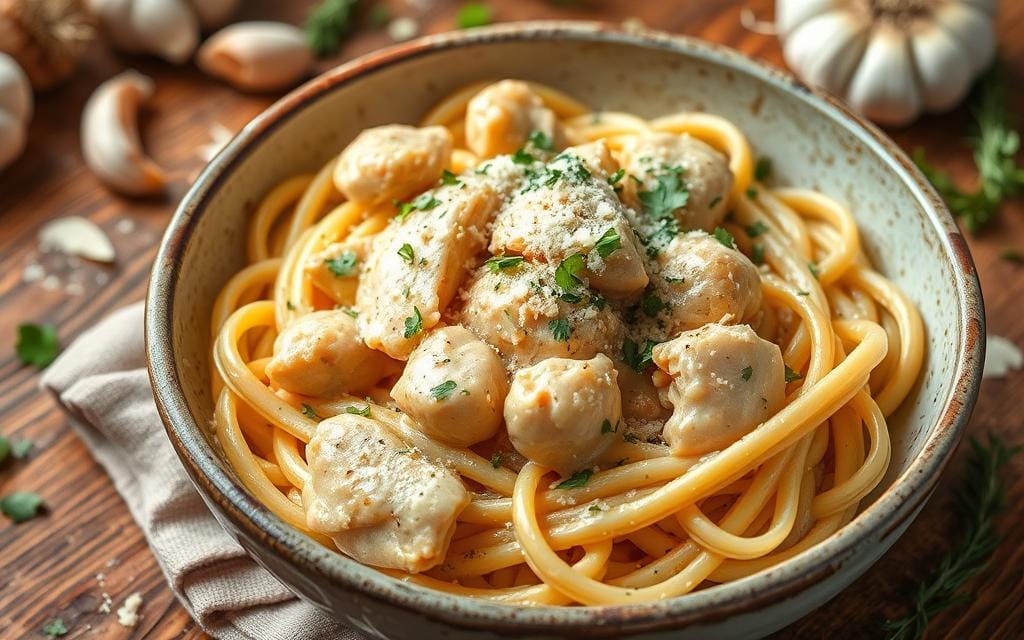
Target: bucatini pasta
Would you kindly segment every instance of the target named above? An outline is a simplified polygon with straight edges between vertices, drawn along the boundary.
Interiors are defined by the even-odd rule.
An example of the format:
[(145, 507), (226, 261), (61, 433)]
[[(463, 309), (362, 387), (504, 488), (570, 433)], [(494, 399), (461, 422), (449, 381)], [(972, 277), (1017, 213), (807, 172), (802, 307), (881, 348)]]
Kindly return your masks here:
[(756, 573), (814, 545), (847, 523), (887, 470), (891, 449), (886, 423), (916, 381), (923, 357), (923, 327), (917, 311), (900, 290), (871, 268), (848, 210), (812, 189), (764, 186), (765, 161), (755, 163), (747, 140), (733, 123), (709, 113), (680, 113), (649, 120), (628, 113), (594, 112), (553, 88), (508, 80), (466, 87), (435, 106), (417, 126), (390, 125), (366, 130), (315, 175), (293, 176), (269, 192), (251, 217), (247, 250), (249, 264), (226, 283), (212, 316), (216, 432), (228, 460), (246, 487), (285, 521), (332, 548), (402, 580), (451, 593), (515, 605), (624, 604), (672, 597)]

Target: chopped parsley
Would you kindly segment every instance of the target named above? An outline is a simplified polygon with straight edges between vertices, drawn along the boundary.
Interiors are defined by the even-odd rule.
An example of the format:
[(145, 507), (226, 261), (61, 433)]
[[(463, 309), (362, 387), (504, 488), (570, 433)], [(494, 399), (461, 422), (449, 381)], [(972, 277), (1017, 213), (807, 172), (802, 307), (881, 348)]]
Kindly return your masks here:
[(491, 456), (490, 461), (492, 468), (497, 469), (501, 467), (503, 463), (503, 454), (500, 452), (496, 452)]
[(735, 240), (730, 232), (722, 227), (716, 227), (713, 233), (714, 237), (724, 246), (731, 249), (736, 249)]
[(555, 340), (563, 342), (568, 341), (572, 332), (568, 318), (558, 318), (560, 319), (552, 320), (547, 324)]
[(296, 308), (294, 304), (289, 300), (287, 301), (286, 302), (286, 306), (287, 310), (294, 311)]
[(347, 414), (359, 415), (365, 417), (370, 417), (371, 413), (371, 408), (369, 404), (368, 404), (361, 409), (354, 405), (347, 406), (344, 411)]
[(524, 258), (521, 256), (493, 256), (484, 263), (492, 273), (497, 273), (502, 270), (514, 268), (523, 262)]
[(611, 254), (622, 247), (621, 240), (619, 233), (613, 228), (609, 228), (601, 237), (597, 242), (594, 247), (600, 257), (604, 259), (611, 255)]
[(33, 365), (41, 369), (53, 362), (57, 357), (59, 350), (59, 345), (55, 326), (48, 324), (39, 325), (28, 323), (18, 325), (18, 337), (16, 347), (16, 353), (23, 364)]
[(604, 434), (611, 433), (617, 430), (617, 427), (613, 427), (609, 419), (604, 419), (601, 426), (601, 433)]
[(414, 251), (409, 243), (404, 243), (401, 247), (396, 253), (405, 261), (410, 264), (414, 263), (415, 258)]
[(667, 307), (667, 304), (657, 296), (652, 293), (645, 293), (645, 294), (641, 302), (641, 308), (645, 315), (651, 318), (655, 317), (663, 310)]
[(403, 336), (407, 339), (411, 338), (415, 335), (422, 331), (422, 317), (418, 307), (414, 306), (414, 312), (412, 316), (405, 318), (404, 325), (404, 331)]
[(585, 267), (585, 258), (583, 254), (576, 253), (568, 257), (561, 262), (556, 269), (555, 274), (556, 283), (563, 291), (570, 292), (577, 287), (582, 284), (582, 280), (577, 276)]
[(585, 486), (593, 474), (592, 469), (584, 469), (573, 474), (573, 475), (559, 483), (556, 487), (558, 489), (562, 489), (579, 488)]
[(357, 255), (353, 252), (344, 252), (333, 258), (325, 259), (328, 270), (336, 277), (344, 277), (352, 275), (358, 261)]
[(588, 507), (588, 511), (592, 513), (597, 513), (602, 511), (602, 509), (599, 505), (595, 504)]
[(751, 238), (755, 238), (767, 232), (769, 228), (763, 221), (759, 220), (745, 227), (746, 234)]
[(10, 454), (16, 459), (22, 459), (26, 458), (35, 444), (30, 440), (22, 439), (10, 445)]
[(513, 154), (512, 159), (513, 163), (527, 165), (532, 164), (537, 160), (534, 156), (525, 150), (525, 148), (520, 148)]
[(615, 185), (622, 180), (625, 175), (625, 170), (620, 168), (614, 173), (610, 175), (607, 179), (608, 184)]
[(758, 192), (756, 188), (750, 186), (745, 193), (746, 197), (751, 200), (755, 200), (758, 196)]
[(675, 167), (667, 167), (665, 172), (654, 176), (656, 183), (650, 191), (639, 191), (638, 197), (647, 215), (656, 220), (663, 221), (671, 221), (671, 225), (663, 225), (663, 228), (669, 227), (673, 237), (678, 231), (678, 227), (673, 216), (673, 212), (687, 204), (690, 195), (687, 187), (680, 178), (684, 169), (680, 166)]
[(409, 202), (402, 203), (394, 200), (395, 205), (399, 210), (396, 216), (399, 220), (404, 220), (412, 211), (424, 211), (432, 209), (441, 204), (441, 201), (434, 197), (430, 192), (426, 192)]
[(549, 151), (553, 150), (553, 143), (550, 137), (540, 130), (533, 130), (529, 135), (528, 142), (538, 149), (545, 151)]
[(759, 181), (763, 180), (771, 175), (773, 167), (772, 160), (767, 157), (762, 157), (757, 160), (754, 169), (754, 178)]
[(461, 179), (460, 179), (453, 173), (447, 169), (444, 169), (442, 173), (441, 180), (441, 185), (459, 185), (463, 184)]
[(462, 29), (466, 29), (483, 26), (490, 24), (492, 16), (490, 7), (480, 2), (469, 2), (461, 6), (457, 13), (456, 20), (458, 28)]
[(648, 339), (642, 349), (640, 347), (638, 343), (629, 338), (625, 338), (622, 349), (623, 361), (638, 373), (643, 373), (652, 362), (653, 358), (652, 352), (657, 343)]
[(0, 511), (11, 520), (15, 523), (21, 523), (36, 517), (43, 505), (43, 499), (37, 494), (31, 492), (19, 491), (8, 495), (0, 499)]
[(309, 15), (304, 25), (305, 36), (310, 48), (317, 57), (326, 57), (335, 53), (340, 47), (343, 40), (351, 33), (353, 26), (353, 15), (358, 0), (322, 0)]
[(625, 433), (622, 437), (624, 441), (628, 443), (633, 444), (639, 443), (640, 439), (635, 433)]
[(753, 373), (753, 370), (751, 366), (748, 366), (741, 370), (741, 376), (744, 381), (749, 381)]
[(347, 315), (353, 319), (358, 318), (359, 312), (349, 307), (341, 307), (340, 310)]
[(67, 634), (68, 630), (62, 618), (55, 618), (42, 627), (41, 631), (48, 638), (54, 638), (61, 637)]
[(430, 389), (430, 394), (436, 401), (440, 401), (449, 397), (457, 387), (457, 383), (452, 380), (448, 380)]
[(685, 282), (685, 278), (681, 277), (664, 276), (663, 278), (666, 283), (673, 284), (681, 283)]
[(794, 381), (802, 379), (803, 376), (799, 373), (790, 368), (788, 365), (785, 365), (785, 379), (786, 383), (794, 382)]
[(751, 261), (756, 265), (760, 265), (764, 264), (764, 255), (765, 249), (764, 245), (757, 244), (753, 246), (751, 253)]
[(303, 415), (311, 419), (315, 420), (319, 420), (320, 418), (311, 405), (304, 403), (301, 406), (301, 411)]
[(816, 279), (820, 277), (820, 271), (818, 265), (814, 262), (808, 262), (807, 264), (808, 268), (811, 273)]

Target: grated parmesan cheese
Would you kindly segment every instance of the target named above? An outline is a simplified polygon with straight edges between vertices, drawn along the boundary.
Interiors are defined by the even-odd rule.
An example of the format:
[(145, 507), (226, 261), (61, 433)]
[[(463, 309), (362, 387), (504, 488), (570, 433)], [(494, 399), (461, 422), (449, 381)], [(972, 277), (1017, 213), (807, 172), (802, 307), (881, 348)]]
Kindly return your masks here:
[(138, 611), (143, 602), (142, 596), (139, 592), (135, 592), (127, 597), (123, 605), (117, 610), (118, 622), (121, 625), (127, 627), (134, 627), (140, 618)]

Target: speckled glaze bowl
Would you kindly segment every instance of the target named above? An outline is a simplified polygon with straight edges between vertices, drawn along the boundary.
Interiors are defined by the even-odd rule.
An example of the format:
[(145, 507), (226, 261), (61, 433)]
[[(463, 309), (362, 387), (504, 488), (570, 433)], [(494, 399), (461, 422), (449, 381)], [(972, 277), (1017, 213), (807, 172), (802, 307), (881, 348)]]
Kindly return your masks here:
[[(976, 398), (983, 359), (984, 321), (978, 281), (964, 241), (936, 193), (892, 141), (831, 98), (811, 90), (787, 74), (721, 47), (679, 37), (628, 34), (593, 24), (526, 23), (426, 38), (369, 55), (330, 71), (289, 94), (251, 122), (205, 169), (180, 205), (162, 243), (149, 288), (146, 322), (150, 374), (159, 409), (171, 440), (194, 483), (219, 521), (258, 561), (295, 592), (373, 637), (398, 639), (449, 638), (755, 638), (777, 630), (836, 596), (894, 543), (924, 505), (961, 436)], [(274, 184), (298, 172), (312, 172), (338, 153), (362, 128), (387, 123), (413, 123), (440, 98), (471, 81), (510, 77), (552, 84), (596, 108), (626, 110), (650, 117), (681, 110), (703, 110), (729, 117), (748, 135), (758, 155), (772, 156), (778, 183), (815, 187), (849, 205), (860, 224), (864, 246), (879, 268), (903, 288), (921, 310), (928, 331), (928, 350), (920, 383), (892, 421), (893, 455), (888, 474), (851, 523), (814, 548), (755, 576), (671, 600), (620, 607), (514, 608), (446, 595), (398, 582), (327, 549), (289, 527), (254, 499), (219, 455), (208, 428), (213, 410), (209, 381), (209, 312), (219, 288), (244, 264), (246, 222), (256, 203)]]

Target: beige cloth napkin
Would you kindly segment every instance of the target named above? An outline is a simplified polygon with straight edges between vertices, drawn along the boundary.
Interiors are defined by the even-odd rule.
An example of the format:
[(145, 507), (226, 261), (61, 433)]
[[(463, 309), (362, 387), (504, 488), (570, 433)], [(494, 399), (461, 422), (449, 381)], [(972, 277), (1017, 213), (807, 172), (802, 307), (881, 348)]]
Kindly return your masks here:
[(143, 329), (143, 303), (137, 303), (115, 312), (78, 338), (44, 374), (41, 385), (51, 391), (98, 462), (105, 468), (143, 532), (174, 593), (196, 621), (212, 636), (232, 640), (360, 640), (363, 636), (345, 628), (320, 609), (298, 599), (262, 567), (258, 566), (214, 519), (191, 484), (169, 442), (156, 409), (146, 371)]

